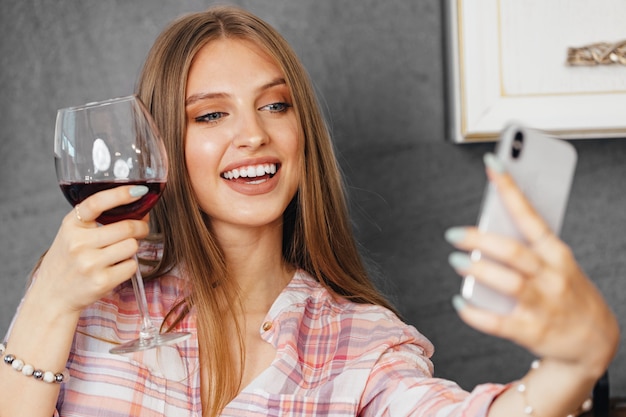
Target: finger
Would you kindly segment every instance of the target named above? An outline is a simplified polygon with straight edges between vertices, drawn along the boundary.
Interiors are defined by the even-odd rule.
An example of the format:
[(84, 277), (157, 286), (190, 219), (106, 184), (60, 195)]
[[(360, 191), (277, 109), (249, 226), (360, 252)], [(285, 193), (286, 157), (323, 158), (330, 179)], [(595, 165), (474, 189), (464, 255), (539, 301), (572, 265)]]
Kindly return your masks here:
[(462, 320), (470, 326), (484, 333), (496, 336), (502, 336), (502, 330), (504, 327), (505, 316), (492, 313), (474, 306), (469, 303), (460, 295), (456, 295), (453, 299), (453, 305)]
[(472, 261), (470, 256), (461, 252), (455, 252), (450, 255), (449, 260), (452, 267), (462, 276), (472, 276), (481, 283), (507, 296), (518, 297), (522, 290), (526, 282), (526, 278), (519, 272), (510, 268), (505, 267), (500, 264), (488, 261), (484, 259)]
[(84, 251), (78, 256), (74, 258), (75, 267), (79, 275), (85, 277), (91, 277), (96, 276), (102, 271), (128, 259), (133, 258), (138, 248), (138, 242), (134, 239), (126, 239), (102, 249), (95, 249)]
[[(104, 269), (110, 268), (129, 259), (133, 259), (138, 249), (138, 241), (134, 239), (126, 239), (101, 250), (99, 255), (101, 266)], [(127, 280), (130, 275), (126, 275)]]
[(94, 222), (103, 212), (119, 206), (131, 203), (147, 193), (147, 187), (141, 185), (137, 186), (121, 186), (99, 192), (94, 194), (87, 198), (78, 205), (78, 210), (75, 209), (76, 219), (83, 224)]
[(512, 238), (490, 233), (483, 232), (474, 227), (454, 227), (446, 231), (445, 238), (456, 247), (472, 253), (472, 259), (477, 260), (481, 258), (486, 257), (515, 269), (524, 275), (535, 276), (542, 267), (543, 262), (539, 256), (533, 250), (522, 243)]
[(84, 219), (82, 217), (80, 213), (80, 204), (76, 204), (75, 208), (74, 206), (75, 216), (76, 218), (79, 222), (84, 223), (88, 222)]
[(499, 160), (493, 154), (487, 153), (484, 159), (489, 180), (496, 188), (500, 197), (520, 232), (531, 246), (551, 239), (554, 235), (549, 226), (539, 214), (517, 185), (511, 175), (507, 173)]
[(111, 283), (110, 289), (112, 289), (124, 282), (128, 280), (134, 273), (135, 275), (138, 265), (134, 258), (130, 258), (116, 264), (107, 269), (108, 278), (107, 281)]
[[(471, 275), (478, 280), (495, 289), (515, 297), (519, 301), (523, 300), (534, 304), (532, 291), (528, 290), (529, 285), (537, 285), (546, 290), (553, 290), (557, 292), (571, 280), (577, 276), (578, 266), (568, 246), (561, 243), (554, 245), (548, 252), (543, 255), (549, 261), (544, 260), (538, 253), (514, 239), (482, 232), (473, 226), (466, 228), (451, 228), (446, 233), (446, 238), (457, 247), (471, 252), (470, 262), (466, 261), (465, 268), (454, 268), (461, 270), (461, 274)], [(460, 263), (458, 255), (454, 255), (453, 261)]]
[(81, 205), (77, 203), (70, 212), (67, 213), (62, 222), (64, 225), (68, 225), (73, 228), (77, 226), (84, 228), (95, 228), (99, 225), (93, 220), (87, 221), (83, 215), (83, 209)]
[(505, 338), (530, 348), (533, 344), (533, 342), (537, 343), (552, 325), (552, 319), (546, 311), (517, 304), (511, 313), (504, 315), (492, 312), (475, 306), (468, 302), (461, 296), (458, 295), (453, 298), (453, 305), (464, 322), (474, 328), (484, 333), (503, 338)]
[(90, 279), (85, 279), (80, 282), (83, 287), (82, 296), (69, 299), (70, 308), (81, 310), (85, 307), (109, 292), (116, 287), (130, 278), (136, 271), (138, 267), (137, 262), (132, 258), (128, 258), (103, 269), (98, 270), (97, 273), (89, 275)]
[(101, 227), (92, 235), (94, 240), (94, 247), (99, 248), (104, 248), (114, 244), (125, 239), (131, 238), (136, 239), (144, 239), (149, 233), (149, 227), (147, 221), (143, 220), (125, 220), (106, 225)]

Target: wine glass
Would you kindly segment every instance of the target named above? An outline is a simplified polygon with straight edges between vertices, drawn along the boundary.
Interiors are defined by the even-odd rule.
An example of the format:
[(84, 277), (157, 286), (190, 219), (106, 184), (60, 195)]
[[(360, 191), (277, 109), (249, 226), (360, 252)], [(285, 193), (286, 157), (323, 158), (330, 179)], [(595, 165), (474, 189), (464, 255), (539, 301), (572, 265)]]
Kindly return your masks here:
[[(103, 225), (126, 219), (142, 219), (158, 200), (166, 184), (168, 165), (167, 156), (152, 117), (136, 95), (124, 97), (59, 110), (57, 114), (54, 147), (56, 173), (62, 192), (71, 205), (75, 206), (94, 193), (122, 185), (143, 185), (148, 187), (148, 193), (135, 202), (117, 207), (103, 213), (95, 220)], [(190, 333), (160, 333), (150, 318), (142, 277), (139, 269), (131, 278), (141, 317), (141, 327), (139, 338), (111, 349), (110, 353), (126, 353), (144, 350), (181, 341), (189, 337)]]

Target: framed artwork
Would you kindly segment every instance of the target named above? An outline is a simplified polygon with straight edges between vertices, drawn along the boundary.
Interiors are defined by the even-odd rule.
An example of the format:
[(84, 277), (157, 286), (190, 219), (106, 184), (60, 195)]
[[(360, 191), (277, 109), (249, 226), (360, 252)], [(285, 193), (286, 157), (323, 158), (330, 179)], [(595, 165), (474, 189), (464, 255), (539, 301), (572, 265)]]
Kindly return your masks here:
[(555, 136), (565, 138), (593, 138), (626, 137), (626, 18), (626, 1), (622, 0), (445, 0), (446, 26), (446, 50), (448, 78), (448, 137), (458, 143), (496, 140), (502, 128), (512, 121), (546, 131)]

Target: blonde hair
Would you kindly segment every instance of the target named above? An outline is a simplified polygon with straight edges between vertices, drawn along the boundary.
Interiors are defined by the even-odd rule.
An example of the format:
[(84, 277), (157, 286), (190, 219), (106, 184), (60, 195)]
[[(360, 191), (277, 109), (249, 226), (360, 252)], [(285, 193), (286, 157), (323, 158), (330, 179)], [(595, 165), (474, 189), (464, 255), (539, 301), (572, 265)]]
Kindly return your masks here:
[[(147, 58), (138, 84), (137, 93), (153, 115), (163, 137), (170, 159), (168, 184), (161, 199), (151, 213), (152, 225), (163, 241), (163, 256), (151, 277), (158, 277), (176, 266), (182, 267), (189, 280), (189, 298), (183, 301), (183, 314), (178, 313), (178, 321), (193, 307), (197, 315), (198, 333), (202, 366), (207, 370), (211, 388), (203, 390), (203, 415), (217, 416), (225, 405), (236, 396), (240, 388), (242, 371), (236, 372), (235, 359), (232, 355), (223, 318), (225, 312), (234, 317), (239, 308), (237, 290), (228, 277), (228, 268), (221, 249), (212, 233), (209, 219), (199, 208), (187, 174), (184, 151), (186, 126), (185, 99), (188, 72), (195, 54), (207, 43), (217, 39), (230, 38), (251, 41), (266, 52), (282, 70), (291, 93), (303, 140), (303, 160), (299, 189), (283, 216), (283, 255), (286, 262), (308, 272), (333, 293), (359, 303), (378, 304), (394, 310), (370, 281), (353, 236), (343, 184), (328, 131), (307, 74), (292, 49), (279, 33), (265, 22), (248, 12), (239, 8), (223, 6), (184, 16), (174, 22), (158, 37)], [(240, 359), (243, 365), (243, 339), (238, 326)]]

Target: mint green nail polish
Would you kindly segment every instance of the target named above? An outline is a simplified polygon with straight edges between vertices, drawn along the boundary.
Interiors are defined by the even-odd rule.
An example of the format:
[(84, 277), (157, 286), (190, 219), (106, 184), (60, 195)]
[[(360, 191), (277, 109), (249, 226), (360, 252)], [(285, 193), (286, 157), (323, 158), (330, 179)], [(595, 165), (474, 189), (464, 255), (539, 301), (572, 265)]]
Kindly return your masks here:
[(470, 267), (471, 263), (470, 256), (462, 252), (454, 252), (449, 255), (448, 260), (450, 265), (455, 269), (460, 270), (464, 270)]
[(465, 228), (463, 227), (453, 227), (446, 230), (446, 231), (444, 235), (445, 239), (450, 243), (454, 244), (459, 242), (465, 239), (467, 233)]
[(139, 197), (144, 195), (148, 193), (149, 190), (148, 187), (142, 185), (138, 185), (131, 188), (130, 188), (129, 192), (132, 197)]
[(464, 309), (466, 307), (467, 303), (465, 299), (463, 297), (459, 295), (455, 295), (452, 299), (452, 304), (456, 311), (460, 311)]
[(503, 173), (505, 172), (505, 168), (501, 161), (492, 153), (486, 153), (483, 158), (485, 165), (494, 171), (499, 173)]

